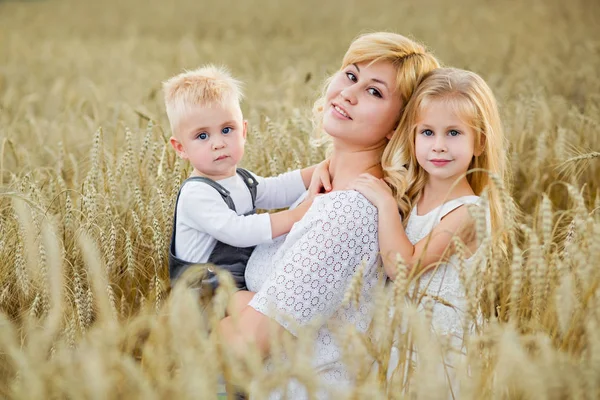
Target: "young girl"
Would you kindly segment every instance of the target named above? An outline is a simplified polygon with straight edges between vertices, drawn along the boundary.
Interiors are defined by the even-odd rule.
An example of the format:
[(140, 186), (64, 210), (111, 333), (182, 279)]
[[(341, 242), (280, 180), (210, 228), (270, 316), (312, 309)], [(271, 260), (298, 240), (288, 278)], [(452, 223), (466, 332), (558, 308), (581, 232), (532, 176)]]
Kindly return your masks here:
[[(383, 155), (382, 164), (385, 171), (404, 171), (402, 175), (395, 174), (397, 180), (404, 180), (405, 193), (390, 189), (387, 184), (394, 174), (390, 172), (383, 180), (364, 173), (351, 184), (351, 188), (360, 192), (379, 209), (378, 225), (380, 249), (386, 273), (392, 281), (397, 275), (397, 255), (409, 266), (411, 276), (420, 276), (420, 292), (429, 295), (434, 301), (432, 325), (435, 333), (462, 338), (464, 303), (464, 291), (454, 262), (452, 240), (455, 235), (467, 246), (471, 257), (482, 240), (474, 235), (475, 221), (465, 205), (482, 206), (480, 195), (485, 187), (488, 191), (487, 230), (500, 235), (504, 227), (499, 189), (491, 182), (490, 172), (502, 180), (506, 178), (506, 156), (504, 138), (495, 98), (484, 80), (473, 72), (449, 68), (435, 70), (426, 75), (408, 104), (397, 131)], [(397, 181), (392, 187), (402, 187)]]

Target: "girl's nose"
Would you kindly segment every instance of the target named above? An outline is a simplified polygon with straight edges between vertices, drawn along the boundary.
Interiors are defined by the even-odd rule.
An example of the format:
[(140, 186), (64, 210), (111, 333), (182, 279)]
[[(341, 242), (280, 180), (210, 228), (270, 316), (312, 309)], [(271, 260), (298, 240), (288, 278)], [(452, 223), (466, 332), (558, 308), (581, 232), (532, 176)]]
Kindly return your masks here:
[(433, 150), (437, 152), (445, 152), (448, 150), (447, 149), (445, 141), (445, 137), (442, 135), (436, 135), (435, 138), (434, 147), (433, 145)]

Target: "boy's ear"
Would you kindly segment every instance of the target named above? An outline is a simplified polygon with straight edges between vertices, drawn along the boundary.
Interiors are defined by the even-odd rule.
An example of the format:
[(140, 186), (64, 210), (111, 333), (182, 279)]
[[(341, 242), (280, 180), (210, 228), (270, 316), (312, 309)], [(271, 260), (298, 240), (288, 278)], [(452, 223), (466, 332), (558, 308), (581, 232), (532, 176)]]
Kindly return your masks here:
[(171, 145), (177, 153), (181, 158), (186, 159), (187, 157), (185, 153), (185, 150), (180, 142), (173, 136), (172, 135), (169, 141)]
[(476, 146), (475, 150), (474, 148), (474, 156), (478, 157), (479, 156), (482, 154), (485, 149), (486, 139), (485, 135), (481, 134), (479, 140), (479, 146)]
[(243, 138), (246, 139), (247, 135), (247, 120), (244, 120), (243, 123)]

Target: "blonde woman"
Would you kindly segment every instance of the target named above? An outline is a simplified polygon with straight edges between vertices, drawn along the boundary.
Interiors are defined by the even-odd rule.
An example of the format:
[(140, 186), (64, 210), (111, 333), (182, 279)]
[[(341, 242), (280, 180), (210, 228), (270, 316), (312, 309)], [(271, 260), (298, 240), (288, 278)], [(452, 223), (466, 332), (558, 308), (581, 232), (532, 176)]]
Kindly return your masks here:
[[(300, 223), (296, 223), (288, 235), (277, 239), (271, 244), (257, 246), (247, 265), (246, 278), (248, 289), (256, 293), (248, 305), (241, 308), (236, 325), (230, 316), (221, 321), (220, 336), (227, 346), (243, 354), (250, 344), (257, 346), (263, 354), (268, 355), (273, 334), (290, 333), (296, 336), (298, 327), (322, 321), (314, 342), (312, 365), (321, 378), (317, 398), (335, 398), (334, 390), (342, 391), (353, 382), (342, 362), (339, 347), (325, 322), (332, 324), (353, 324), (358, 331), (365, 332), (371, 320), (372, 293), (381, 277), (377, 228), (378, 218), (377, 209), (360, 193), (346, 189), (349, 184), (361, 174), (368, 173), (378, 178), (390, 178), (390, 182), (401, 182), (401, 171), (385, 171), (381, 164), (381, 158), (391, 138), (396, 134), (400, 117), (418, 82), (425, 74), (439, 66), (437, 60), (420, 45), (401, 35), (390, 33), (374, 33), (361, 36), (351, 43), (340, 68), (327, 82), (325, 93), (315, 106), (318, 125), (330, 142), (329, 170), (333, 191), (316, 198)], [(364, 269), (359, 307), (343, 306), (342, 299), (351, 279), (359, 267)], [(288, 386), (273, 392), (271, 398), (305, 399), (309, 396), (304, 386), (296, 380), (291, 380)]]

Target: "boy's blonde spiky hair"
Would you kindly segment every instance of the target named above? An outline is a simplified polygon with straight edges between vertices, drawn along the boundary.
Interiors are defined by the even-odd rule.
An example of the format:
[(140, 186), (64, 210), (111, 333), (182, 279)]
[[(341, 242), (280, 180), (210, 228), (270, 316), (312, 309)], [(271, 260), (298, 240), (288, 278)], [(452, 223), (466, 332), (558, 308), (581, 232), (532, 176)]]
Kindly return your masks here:
[(207, 65), (191, 71), (186, 71), (175, 76), (163, 82), (164, 97), (166, 110), (172, 132), (176, 134), (181, 117), (193, 106), (206, 106), (221, 105), (227, 102), (232, 101), (236, 103), (240, 102), (243, 95), (241, 88), (241, 82), (232, 77), (227, 68), (211, 65)]

